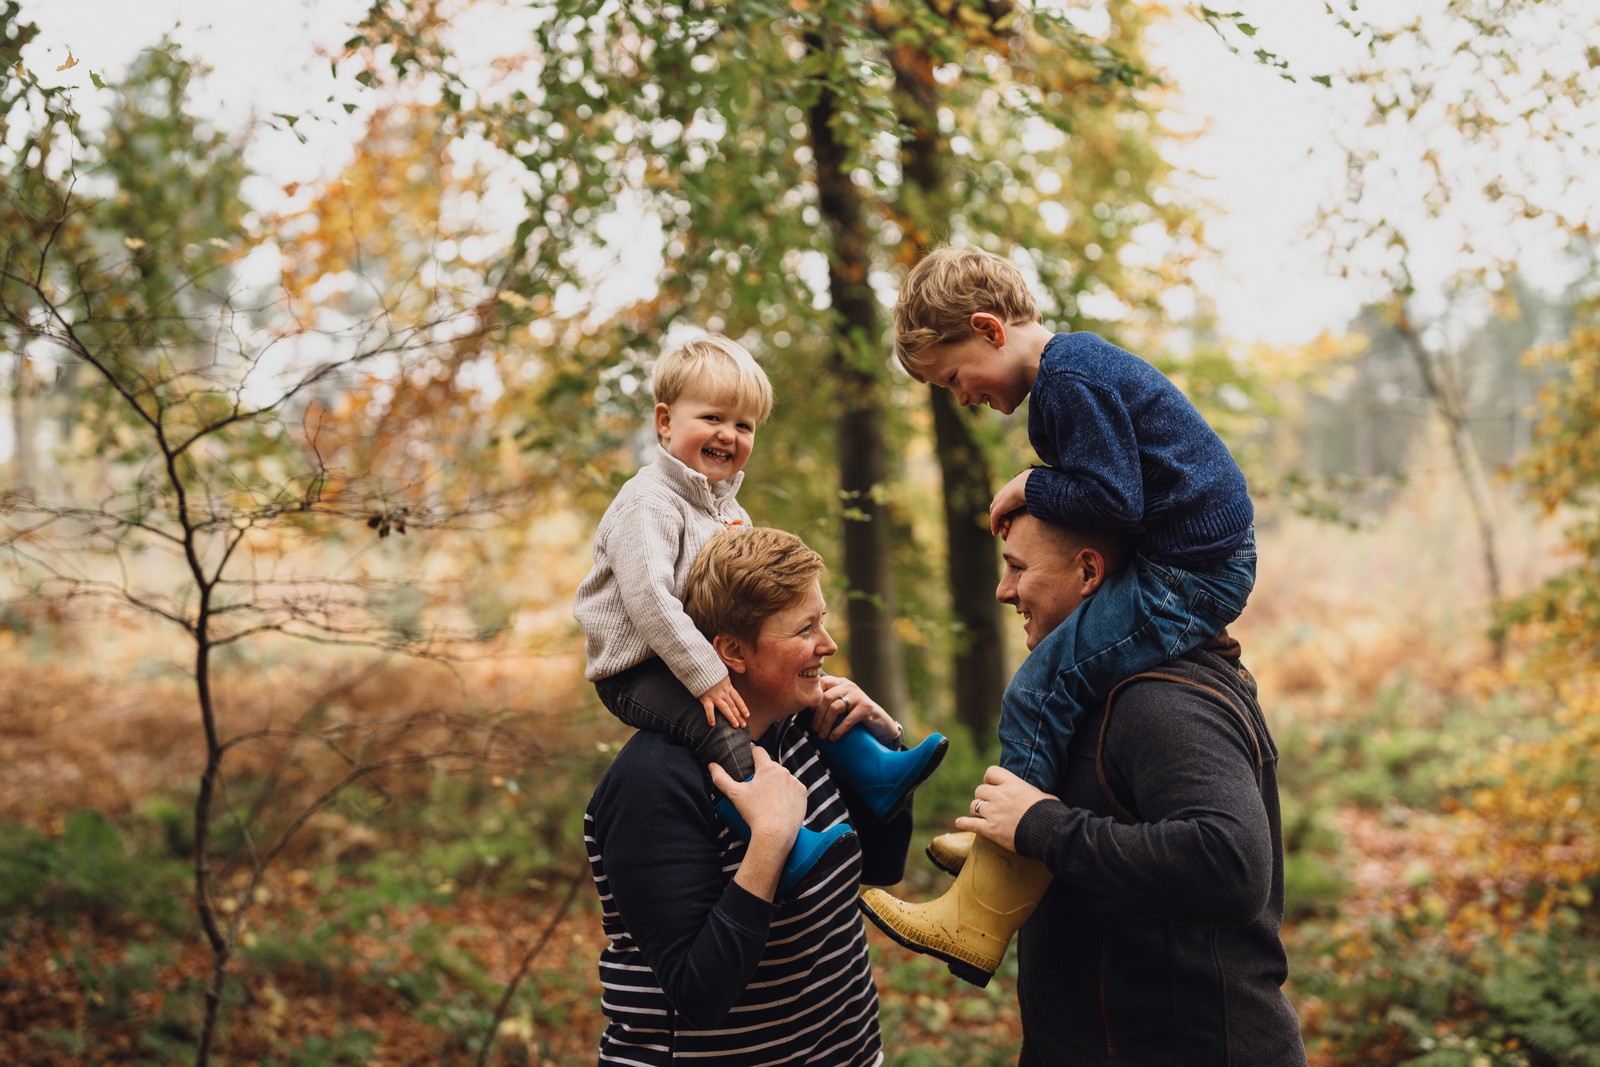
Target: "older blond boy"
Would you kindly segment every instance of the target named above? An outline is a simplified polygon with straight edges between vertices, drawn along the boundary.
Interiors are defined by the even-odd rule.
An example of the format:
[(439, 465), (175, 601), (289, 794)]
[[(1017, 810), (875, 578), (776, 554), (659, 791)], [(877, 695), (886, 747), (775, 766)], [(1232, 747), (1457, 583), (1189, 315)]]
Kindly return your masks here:
[[(1253, 586), (1256, 562), (1252, 504), (1243, 474), (1223, 442), (1182, 392), (1153, 365), (1091, 333), (1054, 333), (1044, 326), (1025, 278), (1007, 259), (979, 250), (946, 247), (931, 252), (908, 273), (894, 311), (896, 355), (913, 378), (951, 390), (963, 405), (984, 404), (1008, 416), (1028, 400), (1028, 436), (1042, 463), (1018, 474), (992, 500), (989, 519), (996, 533), (1017, 509), (1066, 529), (1130, 536), (1135, 556), (1065, 619), (1026, 617), (1028, 655), (1005, 691), (1000, 712), (1001, 766), (1043, 791), (1054, 791), (1077, 723), (1117, 682), (1198, 647), (1239, 615)], [(945, 958), (960, 977), (984, 983), (1033, 903), (1020, 897), (998, 903), (1005, 916), (980, 931), (948, 915), (994, 914), (996, 907), (969, 899), (973, 879), (965, 878), (941, 901), (909, 906), (882, 896), (864, 904), (869, 916), (908, 946)]]

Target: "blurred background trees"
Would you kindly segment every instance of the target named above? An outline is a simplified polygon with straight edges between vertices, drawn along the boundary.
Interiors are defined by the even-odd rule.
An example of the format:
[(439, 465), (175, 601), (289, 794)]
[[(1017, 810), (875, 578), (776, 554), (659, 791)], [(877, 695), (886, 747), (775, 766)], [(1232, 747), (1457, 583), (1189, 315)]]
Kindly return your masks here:
[[(898, 279), (928, 246), (952, 240), (1007, 254), (1035, 281), (1047, 325), (1096, 331), (1155, 362), (1195, 399), (1247, 467), (1269, 552), (1243, 632), (1284, 752), (1295, 994), (1316, 1063), (1580, 1063), (1600, 1039), (1594, 1000), (1596, 849), (1596, 481), (1595, 16), (1581, 4), (1495, 5), (1456, 0), (1373, 16), (1336, 4), (1325, 33), (1359, 58), (1340, 70), (1281, 57), (1244, 12), (1128, 4), (758, 2), (702, 5), (376, 0), (330, 48), (325, 108), (257, 116), (242, 130), (200, 116), (219, 76), (168, 40), (69, 93), (30, 68), (43, 54), (25, 8), (9, 0), (0, 98), (0, 286), (8, 455), (0, 506), (0, 646), (19, 666), (6, 690), (18, 795), (0, 806), (0, 967), (59, 957), (65, 966), (0, 982), (16, 1057), (90, 1056), (120, 1041), (156, 1062), (223, 1054), (301, 1062), (402, 1061), (418, 1047), (506, 1063), (587, 1056), (597, 1026), (575, 825), (589, 786), (621, 735), (588, 696), (569, 608), (598, 512), (650, 451), (648, 367), (661, 346), (694, 329), (727, 332), (757, 354), (778, 394), (741, 495), (758, 522), (796, 530), (828, 558), (847, 670), (918, 728), (965, 726), (966, 739), (919, 806), (930, 831), (963, 805), (992, 750), (998, 694), (1022, 650), (993, 603), (998, 553), (984, 521), (993, 486), (1031, 460), (1023, 421), (960, 408), (897, 369), (886, 330)], [(1224, 335), (1197, 282), (1209, 210), (1173, 159), (1182, 90), (1152, 61), (1151, 38), (1175, 19), (1208, 24), (1236, 60), (1322, 87), (1346, 115), (1324, 144), (1346, 179), (1307, 241), (1368, 303), (1346, 330), (1303, 346), (1245, 349)], [(1014, 1061), (1011, 986), (973, 1000), (891, 949), (882, 952), (885, 1024), (905, 1063)], [(263, 159), (257, 139), (316, 143), (334, 125), (353, 132), (336, 161)], [(69, 785), (88, 766), (122, 790)], [(335, 1020), (303, 1007), (336, 996)], [(159, 888), (120, 902), (130, 880)]]

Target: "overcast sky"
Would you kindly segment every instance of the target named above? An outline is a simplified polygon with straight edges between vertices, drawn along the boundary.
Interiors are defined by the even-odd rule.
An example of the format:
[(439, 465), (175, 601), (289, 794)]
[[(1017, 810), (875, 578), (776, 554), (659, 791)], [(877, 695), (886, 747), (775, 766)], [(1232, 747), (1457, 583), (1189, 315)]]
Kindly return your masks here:
[[(1299, 343), (1342, 325), (1357, 308), (1357, 296), (1307, 253), (1304, 236), (1320, 198), (1336, 179), (1330, 158), (1310, 159), (1306, 154), (1330, 123), (1327, 92), (1302, 78), (1296, 85), (1226, 50), (1207, 27), (1184, 19), (1157, 35), (1156, 63), (1170, 71), (1185, 95), (1185, 112), (1173, 121), (1205, 132), (1175, 152), (1176, 160), (1200, 175), (1195, 184), (1219, 209), (1206, 232), (1221, 258), (1200, 272), (1201, 285), (1219, 309), (1225, 333), (1241, 342)], [(166, 32), (215, 69), (200, 105), (230, 126), (280, 113), (343, 114), (325, 103), (331, 93), (358, 100), (352, 88), (333, 84), (324, 54), (338, 49), (369, 0), (23, 0), (22, 15), (40, 25), (41, 37), (26, 59), (45, 81), (81, 86), (80, 108), (93, 106), (89, 72), (115, 74)], [(1322, 5), (1308, 0), (1232, 5), (1257, 9), (1258, 42), (1284, 55), (1309, 74), (1333, 70), (1341, 61), (1339, 35), (1322, 22)], [(299, 124), (309, 143), (303, 146), (285, 130), (262, 132), (250, 162), (275, 182), (335, 171), (359, 127), (356, 120)], [(58, 72), (70, 53), (78, 65)], [(484, 31), (491, 39), (495, 28), (485, 20)]]

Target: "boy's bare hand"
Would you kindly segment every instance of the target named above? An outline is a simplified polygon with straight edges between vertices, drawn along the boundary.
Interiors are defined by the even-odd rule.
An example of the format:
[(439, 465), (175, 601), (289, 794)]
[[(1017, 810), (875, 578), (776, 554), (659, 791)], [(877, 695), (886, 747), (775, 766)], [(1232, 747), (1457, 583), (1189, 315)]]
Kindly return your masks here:
[(998, 536), (1001, 532), (1005, 517), (1018, 509), (1026, 506), (1025, 488), (1028, 477), (1031, 472), (1031, 468), (1021, 472), (1003, 486), (995, 496), (991, 504), (989, 513), (991, 533)]
[(742, 698), (732, 685), (731, 678), (725, 678), (698, 697), (706, 713), (708, 726), (715, 726), (715, 717), (719, 712), (729, 724), (735, 727), (744, 727), (748, 725), (749, 711)]

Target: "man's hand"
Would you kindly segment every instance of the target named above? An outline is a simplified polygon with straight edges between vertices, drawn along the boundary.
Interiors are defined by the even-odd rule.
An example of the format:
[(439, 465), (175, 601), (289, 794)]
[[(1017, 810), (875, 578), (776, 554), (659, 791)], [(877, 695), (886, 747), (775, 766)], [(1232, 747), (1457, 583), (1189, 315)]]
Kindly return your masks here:
[(957, 818), (954, 823), (958, 830), (975, 832), (1014, 853), (1016, 829), (1024, 814), (1039, 801), (1057, 799), (1031, 785), (1013, 773), (998, 766), (991, 766), (986, 771), (983, 783), (975, 789), (973, 804), (968, 809), (968, 814)]
[(706, 713), (708, 726), (714, 726), (716, 713), (720, 713), (729, 724), (735, 727), (744, 727), (748, 725), (749, 711), (742, 698), (732, 685), (731, 678), (726, 677), (698, 697)]
[(1026, 498), (1025, 487), (1032, 468), (1022, 471), (1003, 486), (995, 496), (991, 503), (989, 513), (991, 534), (998, 535), (1002, 532), (1003, 521), (1006, 516), (1017, 510), (1026, 506)]

